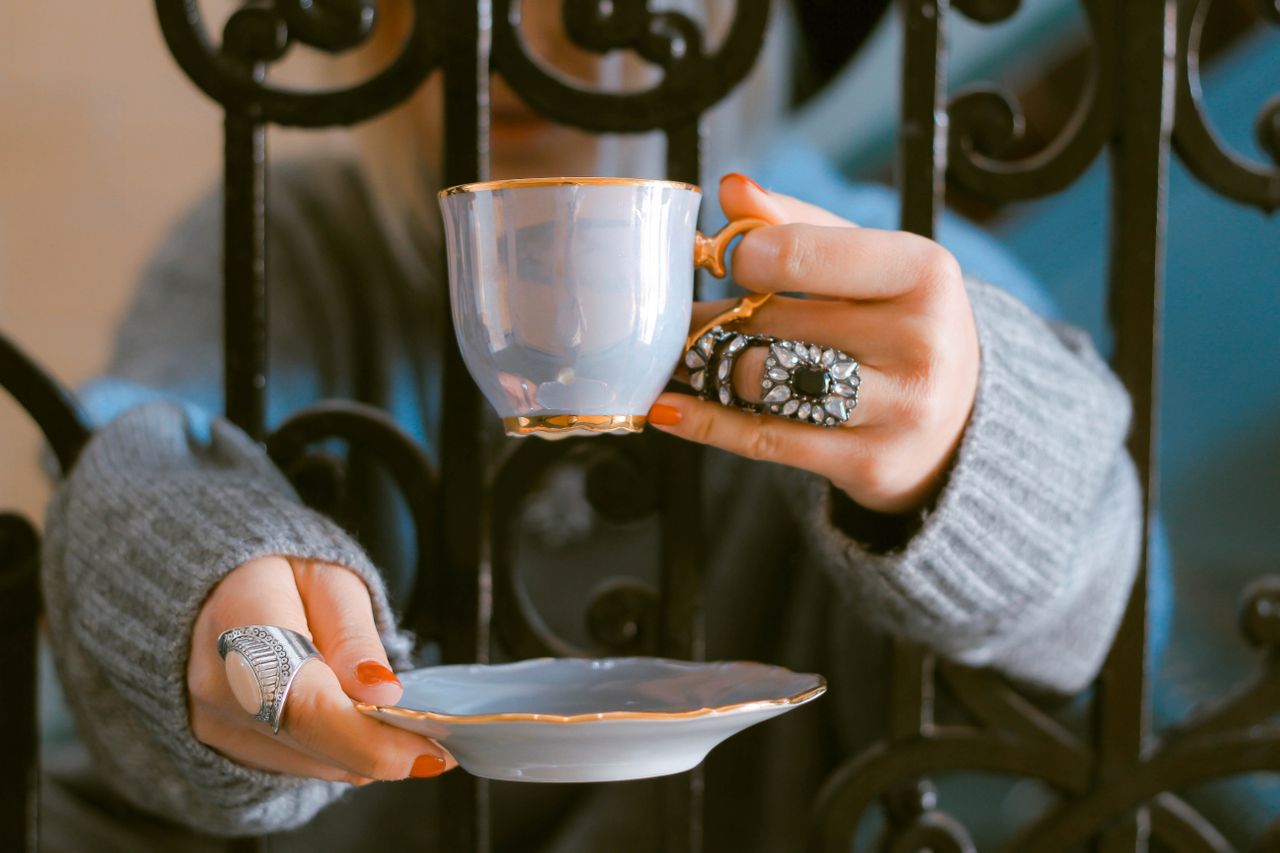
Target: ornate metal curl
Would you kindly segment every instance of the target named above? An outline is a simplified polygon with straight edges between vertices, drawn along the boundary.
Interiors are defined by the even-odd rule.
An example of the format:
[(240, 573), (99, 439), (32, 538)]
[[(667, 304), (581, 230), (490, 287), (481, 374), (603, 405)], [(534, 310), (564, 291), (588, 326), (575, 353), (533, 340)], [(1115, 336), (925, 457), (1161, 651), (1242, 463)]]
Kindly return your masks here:
[(923, 850), (932, 853), (976, 853), (976, 848), (962, 825), (944, 812), (929, 809), (923, 811), (908, 824), (894, 833), (893, 837), (885, 846), (886, 853), (918, 853)]
[[(1211, 0), (1185, 0), (1179, 9), (1176, 113), (1173, 141), (1176, 152), (1192, 173), (1211, 189), (1244, 204), (1258, 207), (1269, 214), (1280, 208), (1280, 167), (1251, 162), (1232, 150), (1212, 128), (1204, 111), (1199, 61), (1200, 42)], [(1260, 147), (1280, 165), (1280, 93), (1265, 104), (1255, 123), (1255, 133)], [(1280, 4), (1263, 0), (1258, 7), (1272, 22), (1280, 24)]]
[(564, 0), (565, 31), (578, 46), (599, 54), (630, 48), (663, 70), (662, 80), (648, 90), (637, 92), (602, 92), (568, 82), (533, 58), (520, 32), (520, 0), (494, 0), (493, 67), (533, 110), (558, 122), (598, 132), (644, 132), (692, 121), (728, 94), (750, 71), (762, 46), (769, 12), (769, 0), (740, 0), (726, 40), (714, 54), (706, 53), (698, 24), (678, 12), (649, 10), (647, 0)]
[(1010, 17), (1019, 10), (1022, 0), (953, 0), (952, 7), (958, 10), (971, 19), (984, 24), (997, 23)]
[[(1124, 776), (1100, 782), (1094, 778), (1096, 754), (992, 673), (943, 662), (938, 669), (960, 701), (985, 727), (939, 727), (911, 742), (879, 742), (842, 766), (827, 780), (815, 810), (816, 843), (829, 850), (847, 850), (861, 818), (876, 799), (925, 773), (955, 770), (996, 772), (1046, 781), (1068, 799), (1023, 830), (1008, 847), (1016, 851), (1064, 850), (1085, 842), (1112, 820), (1146, 804), (1151, 804), (1153, 835), (1177, 851), (1219, 851), (1231, 849), (1216, 828), (1182, 799), (1168, 792), (1195, 784), (1247, 773), (1280, 769), (1280, 693), (1280, 576), (1255, 581), (1245, 593), (1241, 616), (1242, 633), (1266, 651), (1260, 671), (1167, 733), (1147, 757)], [(925, 808), (921, 815), (938, 814)]]
[(337, 400), (315, 404), (296, 413), (283, 422), (268, 439), (267, 448), (272, 460), (283, 470), (295, 469), (310, 447), (331, 439), (339, 439), (376, 459), (390, 476), (407, 503), (414, 529), (416, 561), (413, 590), (404, 616), (406, 623), (425, 633), (430, 633), (430, 612), (418, 612), (421, 605), (439, 598), (421, 594), (436, 580), (431, 568), (431, 545), (436, 527), (436, 474), (424, 449), (383, 410), (353, 401)]
[[(1088, 28), (1093, 37), (1093, 59), (1082, 95), (1062, 132), (1041, 150), (1016, 160), (1001, 159), (1024, 137), (1025, 125), (1021, 110), (1011, 95), (991, 85), (971, 86), (959, 92), (949, 105), (949, 178), (986, 197), (998, 200), (1030, 199), (1054, 193), (1072, 184), (1099, 155), (1112, 131), (1115, 106), (1113, 88), (1107, 83), (1116, 73), (1114, 58), (1116, 4), (1098, 0), (1086, 0), (1082, 3)], [(1019, 3), (1012, 0), (972, 0), (955, 4), (958, 9), (983, 22), (1001, 21), (1017, 10)]]
[(1036, 823), (1017, 839), (1012, 849), (1029, 851), (1070, 849), (1087, 840), (1111, 822), (1169, 790), (1244, 773), (1272, 771), (1280, 766), (1280, 725), (1262, 729), (1235, 731), (1160, 750), (1155, 756), (1137, 766), (1131, 775), (1093, 788), (1086, 795), (1065, 804)]
[(1152, 835), (1175, 853), (1232, 853), (1233, 847), (1206, 819), (1178, 797), (1166, 793), (1156, 797), (1150, 808)]
[[(490, 536), (494, 591), (493, 629), (508, 653), (517, 658), (551, 656), (593, 657), (593, 650), (582, 648), (555, 633), (543, 619), (517, 575), (512, 525), (521, 515), (526, 485), (540, 482), (553, 466), (580, 454), (587, 469), (587, 497), (599, 512), (616, 520), (638, 519), (657, 510), (654, 502), (637, 500), (624, 489), (620, 495), (593, 494), (592, 472), (602, 467), (617, 481), (635, 482), (641, 479), (639, 466), (627, 458), (628, 450), (644, 443), (623, 442), (616, 438), (598, 437), (584, 440), (554, 443), (526, 439), (515, 443), (501, 461), (494, 481)], [(625, 654), (657, 650), (654, 628), (658, 623), (661, 602), (658, 590), (639, 579), (621, 576), (604, 580), (594, 588), (585, 616), (591, 635), (612, 653)]]
[(439, 63), (439, 52), (432, 25), (435, 0), (411, 0), (414, 12), (411, 28), (399, 52), (389, 65), (370, 79), (344, 89), (309, 92), (271, 85), (265, 81), (265, 65), (281, 59), (295, 41), (333, 54), (363, 44), (374, 28), (375, 4), (370, 0), (273, 0), (242, 7), (232, 14), (224, 27), (222, 47), (215, 45), (207, 30), (198, 0), (156, 0), (156, 9), (162, 32), (172, 54), (184, 72), (204, 93), (231, 111), (248, 111), (255, 120), (289, 126), (322, 127), (353, 124), (383, 112), (410, 95)]
[[(1041, 779), (1058, 789), (1075, 792), (1088, 790), (1092, 759), (1075, 737), (993, 673), (939, 660), (936, 668), (963, 706), (974, 715), (981, 726), (930, 727), (924, 735), (911, 740), (881, 741), (838, 768), (826, 781), (814, 811), (815, 847), (830, 850), (847, 850), (862, 817), (873, 802), (905, 787), (911, 790), (921, 775), (948, 770), (980, 770)], [(947, 833), (948, 843), (960, 851), (972, 843), (959, 825), (928, 800), (891, 835), (891, 844), (905, 844), (920, 833)]]
[(91, 430), (89, 418), (73, 394), (33, 361), (4, 335), (0, 333), (0, 387), (9, 392), (41, 430), (54, 453), (64, 474), (69, 472), (82, 447), (88, 440)]
[(1040, 779), (1059, 789), (1080, 792), (1088, 786), (1087, 765), (1066, 766), (1054, 763), (1038, 751), (1039, 744), (1003, 733), (967, 728), (938, 727), (926, 738), (891, 744), (885, 741), (878, 742), (838, 768), (828, 779), (818, 797), (812, 821), (814, 833), (810, 848), (831, 851), (848, 851), (860, 822), (870, 806), (886, 793), (927, 774), (951, 771), (983, 771)]

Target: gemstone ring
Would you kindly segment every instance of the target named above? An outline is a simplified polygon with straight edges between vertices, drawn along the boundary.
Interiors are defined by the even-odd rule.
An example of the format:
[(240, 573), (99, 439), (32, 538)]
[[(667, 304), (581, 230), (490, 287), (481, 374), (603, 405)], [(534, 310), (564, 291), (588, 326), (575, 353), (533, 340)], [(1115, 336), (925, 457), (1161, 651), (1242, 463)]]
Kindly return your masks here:
[(229, 629), (218, 637), (216, 649), (225, 662), (227, 678), (235, 698), (254, 719), (265, 723), (278, 735), (284, 713), (284, 706), (291, 686), (299, 670), (311, 659), (322, 659), (316, 648), (307, 637), (293, 630), (271, 625), (249, 625)]
[[(840, 350), (812, 343), (729, 331), (717, 325), (700, 337), (686, 353), (685, 364), (689, 368), (691, 385), (700, 397), (751, 412), (762, 412), (827, 427), (836, 427), (844, 424), (857, 404), (860, 378), (857, 360)], [(761, 383), (762, 402), (754, 403), (742, 399), (735, 391), (732, 380), (735, 362), (741, 353), (754, 346), (768, 347)]]

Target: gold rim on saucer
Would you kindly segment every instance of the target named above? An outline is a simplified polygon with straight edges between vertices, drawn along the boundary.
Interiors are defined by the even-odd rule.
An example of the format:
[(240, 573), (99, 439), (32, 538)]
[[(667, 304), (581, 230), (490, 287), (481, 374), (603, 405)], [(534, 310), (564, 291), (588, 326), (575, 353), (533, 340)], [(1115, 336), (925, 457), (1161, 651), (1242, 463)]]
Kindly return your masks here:
[(702, 192), (701, 187), (690, 183), (657, 179), (603, 177), (532, 177), (467, 183), (450, 187), (439, 191), (438, 195), (442, 197), (461, 194), (517, 188), (576, 185), (589, 186), (660, 186)]
[(356, 709), (365, 713), (375, 711), (406, 718), (454, 724), (468, 724), (502, 722), (526, 722), (568, 724), (614, 720), (665, 720), (688, 719), (759, 708), (802, 704), (825, 693), (827, 688), (825, 678), (819, 676), (819, 683), (813, 687), (791, 696), (776, 699), (756, 700), (686, 711), (610, 711), (569, 715), (546, 714), (525, 712), (503, 712), (487, 714), (460, 715), (356, 702)]
[(636, 433), (642, 431), (647, 421), (647, 417), (643, 415), (585, 415), (562, 414), (556, 415), (521, 416), (503, 419), (504, 430), (508, 435), (519, 436), (576, 432), (581, 431), (597, 433), (616, 432)]

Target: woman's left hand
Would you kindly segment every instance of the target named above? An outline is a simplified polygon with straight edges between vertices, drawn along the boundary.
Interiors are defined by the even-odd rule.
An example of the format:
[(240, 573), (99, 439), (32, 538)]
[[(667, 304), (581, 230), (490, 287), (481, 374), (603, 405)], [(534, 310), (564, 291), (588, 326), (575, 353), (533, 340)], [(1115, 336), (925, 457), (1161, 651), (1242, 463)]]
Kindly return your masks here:
[[(733, 255), (734, 279), (750, 291), (803, 294), (803, 298), (775, 296), (737, 329), (841, 349), (858, 361), (861, 378), (857, 404), (843, 427), (827, 428), (768, 414), (752, 414), (686, 395), (663, 393), (649, 413), (649, 423), (675, 435), (754, 459), (783, 463), (824, 476), (862, 507), (889, 514), (918, 510), (934, 496), (958, 446), (975, 400), (979, 366), (979, 347), (973, 316), (956, 259), (936, 242), (909, 233), (860, 228), (824, 210), (766, 190), (736, 173), (721, 180), (720, 201), (729, 218), (757, 217), (773, 223), (744, 235)], [(736, 360), (733, 382), (739, 397), (759, 403), (766, 348), (750, 347)], [(692, 327), (697, 329), (733, 302), (695, 303)]]

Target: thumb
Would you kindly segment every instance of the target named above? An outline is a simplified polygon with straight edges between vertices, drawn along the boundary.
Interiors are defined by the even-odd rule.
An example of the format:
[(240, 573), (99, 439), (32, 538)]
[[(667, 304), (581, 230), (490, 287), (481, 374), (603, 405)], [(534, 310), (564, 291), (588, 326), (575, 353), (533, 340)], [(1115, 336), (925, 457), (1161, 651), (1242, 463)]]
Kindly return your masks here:
[(783, 194), (766, 191), (755, 181), (739, 173), (728, 173), (721, 180), (719, 194), (722, 210), (730, 220), (752, 217), (764, 219), (773, 224), (802, 224), (841, 227), (855, 227), (855, 224), (822, 208)]
[(297, 586), (307, 613), (308, 623), (316, 645), (349, 697), (372, 704), (396, 704), (403, 692), (402, 686), (391, 669), (375, 623), (369, 591), (362, 579), (351, 570), (331, 564), (291, 559)]

